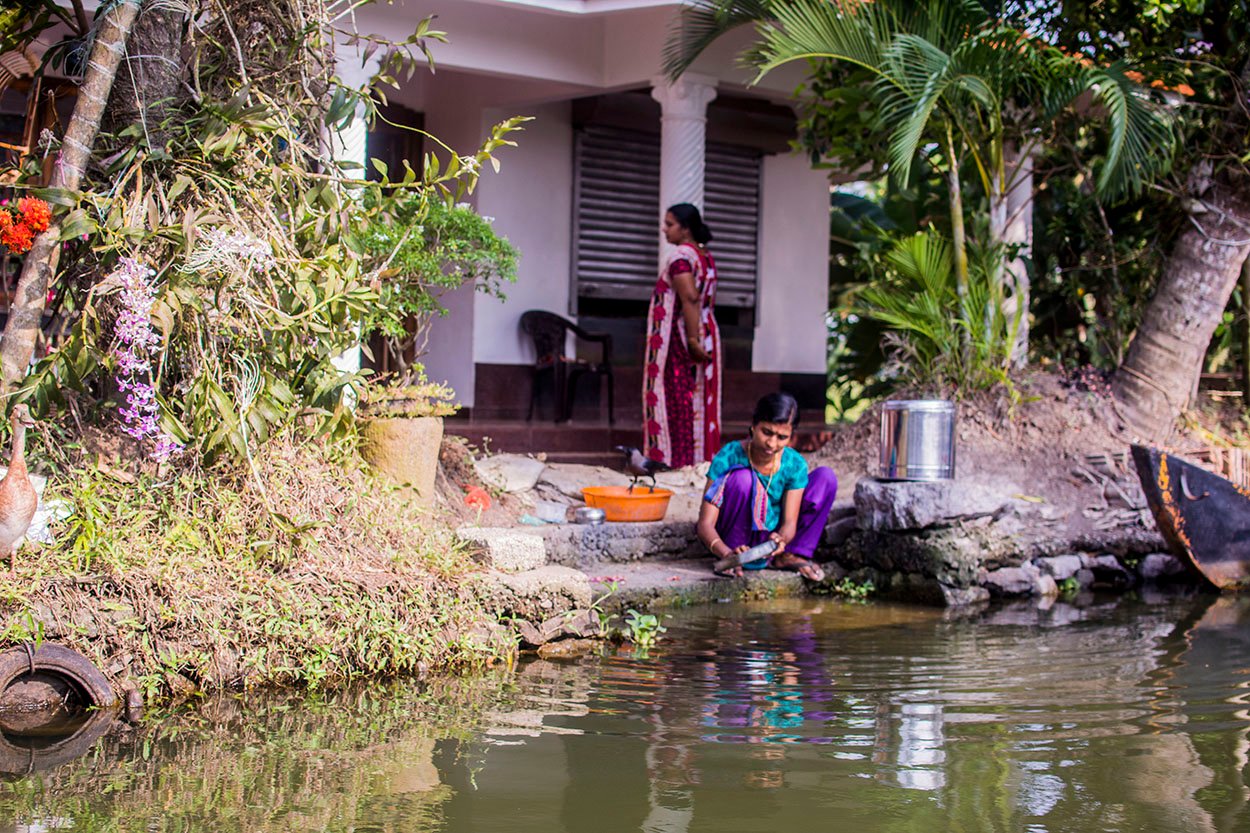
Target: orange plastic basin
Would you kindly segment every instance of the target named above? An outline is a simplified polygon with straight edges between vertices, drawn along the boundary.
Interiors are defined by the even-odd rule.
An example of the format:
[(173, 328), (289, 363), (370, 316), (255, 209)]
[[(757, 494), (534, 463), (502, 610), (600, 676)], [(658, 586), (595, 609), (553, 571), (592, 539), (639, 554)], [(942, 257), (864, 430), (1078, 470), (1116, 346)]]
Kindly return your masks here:
[(649, 486), (637, 486), (630, 492), (628, 487), (622, 486), (584, 487), (582, 491), (585, 502), (589, 506), (602, 509), (608, 522), (645, 522), (658, 521), (664, 518), (670, 500), (673, 494), (671, 490), (658, 488), (651, 492)]

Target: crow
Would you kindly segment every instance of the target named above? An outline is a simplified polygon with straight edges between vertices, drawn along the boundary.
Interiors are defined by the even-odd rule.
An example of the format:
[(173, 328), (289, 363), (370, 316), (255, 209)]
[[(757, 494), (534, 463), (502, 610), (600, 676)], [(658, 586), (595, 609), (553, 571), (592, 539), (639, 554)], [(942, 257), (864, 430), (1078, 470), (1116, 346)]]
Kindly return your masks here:
[(661, 462), (646, 457), (637, 447), (617, 446), (613, 450), (624, 454), (624, 472), (632, 477), (632, 481), (628, 491), (632, 492), (640, 479), (647, 478), (651, 480), (650, 490), (654, 492), (656, 486), (655, 475), (661, 472), (668, 471), (671, 467)]

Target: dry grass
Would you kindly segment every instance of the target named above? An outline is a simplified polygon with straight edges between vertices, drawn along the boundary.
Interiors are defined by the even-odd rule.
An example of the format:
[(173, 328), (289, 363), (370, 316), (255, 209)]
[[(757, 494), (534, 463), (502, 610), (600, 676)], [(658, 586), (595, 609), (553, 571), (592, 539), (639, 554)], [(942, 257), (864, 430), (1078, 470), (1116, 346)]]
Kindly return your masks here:
[(92, 657), (114, 679), (135, 684), (149, 697), (206, 689), (278, 684), (322, 685), (362, 676), (393, 676), (482, 665), (512, 649), (463, 579), (472, 562), (456, 551), (447, 524), (369, 475), (350, 445), (331, 446), (287, 436), (268, 443), (248, 468), (145, 473), (125, 483), (106, 467), (70, 461), (49, 484), (45, 497), (68, 500), (74, 512), (56, 531), (56, 546), (24, 548), (18, 559), (19, 577), (0, 583), (0, 607), (6, 644), (42, 637), (69, 644)]

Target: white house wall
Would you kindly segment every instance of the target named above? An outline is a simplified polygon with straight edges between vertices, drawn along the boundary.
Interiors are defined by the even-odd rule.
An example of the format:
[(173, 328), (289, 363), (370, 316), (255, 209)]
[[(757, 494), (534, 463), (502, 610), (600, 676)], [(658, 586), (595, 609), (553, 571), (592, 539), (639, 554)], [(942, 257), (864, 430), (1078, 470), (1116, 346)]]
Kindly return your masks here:
[[(458, 401), (469, 408), (473, 405), (475, 376), (473, 352), (474, 346), (473, 336), (476, 298), (473, 287), (467, 286), (443, 295), (442, 302), (449, 312), (432, 323), (426, 351), (422, 358), (429, 379), (448, 382), (456, 392)], [(482, 143), (487, 127), (480, 109), (458, 103), (454, 96), (431, 96), (424, 101), (425, 130), (462, 155), (470, 153)], [(435, 150), (445, 157), (446, 152), (427, 143), (427, 150)], [(403, 102), (402, 95), (395, 99)]]
[(825, 373), (827, 368), (827, 332), (825, 320), (828, 303), (829, 187), (826, 173), (813, 170), (804, 155), (790, 154), (764, 157), (762, 183), (757, 320), (753, 350), (753, 370), (757, 372)]
[[(424, 113), (425, 130), (463, 155), (476, 150), (494, 122), (511, 115), (537, 116), (517, 138), (518, 147), (500, 149), (501, 173), (485, 172), (471, 203), (522, 251), (517, 283), (506, 288), (506, 303), (463, 289), (443, 298), (452, 314), (435, 322), (424, 360), (431, 378), (450, 381), (465, 406), (474, 406), (475, 365), (527, 365), (533, 358), (517, 327), (520, 314), (533, 307), (564, 313), (569, 309), (573, 164), (570, 100), (582, 96), (649, 86), (661, 73), (661, 53), (677, 4), (618, 10), (605, 14), (558, 14), (526, 4), (451, 0), (398, 0), (394, 5), (372, 4), (356, 11), (359, 28), (395, 37), (410, 33), (422, 16), (436, 14), (435, 27), (448, 33), (449, 44), (432, 44), (437, 71), (433, 76), (422, 67), (389, 98)], [(766, 158), (763, 173), (759, 295), (753, 369), (758, 372), (825, 373), (828, 180), (799, 157)], [(745, 29), (714, 45), (692, 69), (717, 80), (723, 91), (741, 91), (751, 76), (734, 59), (751, 38)], [(750, 93), (784, 101), (800, 78), (801, 66), (771, 75)]]
[[(542, 309), (566, 315), (569, 305), (572, 235), (572, 143), (571, 106), (566, 102), (529, 109), (534, 118), (517, 138), (518, 146), (500, 151), (501, 171), (483, 176), (477, 195), (478, 212), (494, 218), (494, 228), (508, 238), (521, 252), (517, 282), (505, 287), (506, 303), (479, 293), (473, 323), (475, 361), (488, 364), (530, 364), (533, 360), (532, 346), (522, 337), (518, 325), (520, 314), (529, 309)], [(488, 121), (497, 121), (509, 114), (503, 111), (487, 112)]]

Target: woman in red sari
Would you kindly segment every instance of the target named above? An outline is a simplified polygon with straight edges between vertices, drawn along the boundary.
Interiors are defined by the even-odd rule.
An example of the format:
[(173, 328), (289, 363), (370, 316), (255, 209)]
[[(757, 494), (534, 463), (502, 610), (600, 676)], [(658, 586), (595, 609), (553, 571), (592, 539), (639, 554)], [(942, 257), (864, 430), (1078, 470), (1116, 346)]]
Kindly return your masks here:
[(643, 384), (644, 446), (647, 456), (677, 468), (710, 459), (720, 449), (721, 347), (719, 333), (713, 314), (716, 285), (715, 263), (705, 247), (712, 237), (696, 206), (684, 203), (671, 206), (665, 214), (663, 229), (667, 242), (676, 247), (668, 258), (657, 281), (648, 312)]

